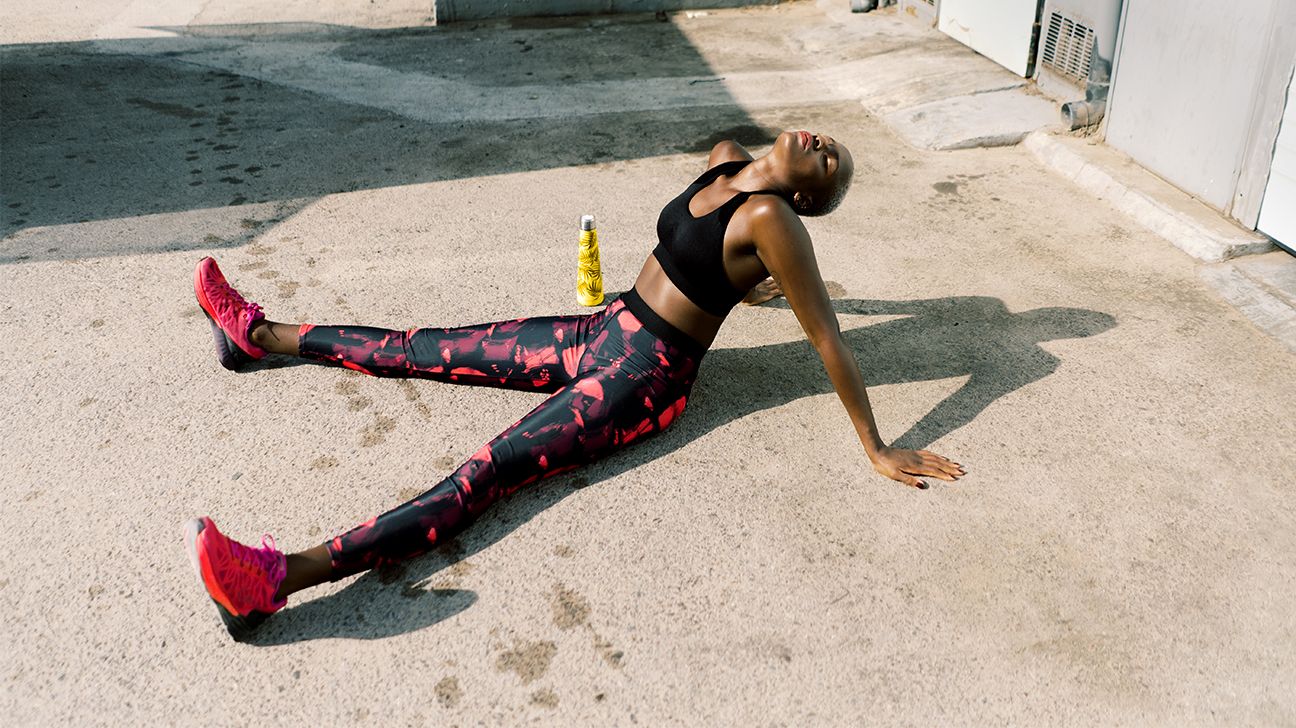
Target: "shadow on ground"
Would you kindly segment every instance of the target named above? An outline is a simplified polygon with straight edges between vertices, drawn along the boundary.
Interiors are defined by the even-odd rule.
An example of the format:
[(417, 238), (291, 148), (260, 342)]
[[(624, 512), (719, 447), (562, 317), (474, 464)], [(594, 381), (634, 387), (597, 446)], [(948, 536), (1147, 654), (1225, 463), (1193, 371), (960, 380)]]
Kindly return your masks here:
[[(470, 27), (373, 31), (299, 24), (171, 28), (182, 37), (0, 47), (4, 81), (0, 86), (0, 135), (4, 140), (4, 163), (0, 167), (0, 263), (229, 247), (247, 244), (262, 225), (281, 221), (321, 196), (340, 192), (707, 150), (722, 138), (753, 145), (769, 144), (775, 135), (759, 126), (716, 84), (706, 84), (714, 102), (703, 108), (596, 114), (577, 107), (558, 117), (463, 121), (447, 110), (446, 122), (432, 122), (336, 98), (328, 90), (308, 92), (211, 67), (220, 54), (250, 53), (282, 65), (323, 57), (391, 81), (393, 94), (446, 80), (472, 99), (427, 95), (424, 118), (440, 119), (438, 110), (489, 105), (520, 87), (535, 88), (533, 97), (574, 82), (710, 76), (712, 69), (676, 26), (639, 15), (615, 19), (567, 18), (479, 32)], [(121, 231), (90, 231), (52, 244), (21, 233), (31, 228), (203, 210), (186, 221), (156, 221)], [(355, 94), (356, 79), (337, 78), (336, 95)]]
[[(759, 411), (834, 390), (814, 349), (805, 340), (746, 348), (712, 349), (704, 358), (699, 379), (684, 415), (670, 428), (650, 440), (578, 471), (521, 491), (494, 508), (457, 538), (427, 555), (402, 564), (366, 573), (334, 596), (318, 599), (285, 611), (257, 634), (256, 644), (276, 644), (323, 637), (380, 638), (424, 628), (467, 608), (475, 599), (473, 593), (451, 589), (427, 591), (425, 585), (441, 572), (491, 545), (576, 490), (619, 475), (665, 455), (719, 427)], [(1054, 373), (1061, 362), (1039, 346), (1039, 342), (1094, 336), (1115, 327), (1117, 321), (1108, 314), (1080, 308), (1051, 307), (1011, 313), (1000, 299), (989, 297), (954, 297), (907, 301), (845, 299), (832, 302), (838, 314), (904, 317), (843, 331), (844, 338), (856, 356), (869, 387), (962, 377), (969, 380), (893, 442), (901, 448), (922, 449), (971, 421), (1000, 397)], [(786, 300), (775, 299), (764, 306), (789, 309)]]

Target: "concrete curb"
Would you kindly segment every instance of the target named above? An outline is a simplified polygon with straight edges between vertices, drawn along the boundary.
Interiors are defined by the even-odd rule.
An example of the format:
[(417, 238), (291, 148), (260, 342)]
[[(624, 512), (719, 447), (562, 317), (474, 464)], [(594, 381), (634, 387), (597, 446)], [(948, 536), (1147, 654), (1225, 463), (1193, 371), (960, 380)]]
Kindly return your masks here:
[(1029, 133), (1056, 122), (1058, 113), (1055, 102), (1025, 93), (1019, 85), (1018, 87), (946, 98), (893, 112), (882, 117), (906, 142), (918, 148), (942, 151), (982, 147), (1009, 146), (1016, 144)]
[(1281, 282), (1258, 274), (1243, 264), (1253, 262), (1271, 263), (1270, 267), (1283, 266), (1289, 274), (1296, 269), (1296, 260), (1282, 252), (1275, 252), (1273, 260), (1265, 261), (1266, 256), (1249, 257), (1245, 260), (1200, 267), (1198, 274), (1225, 299), (1262, 330), (1279, 341), (1292, 353), (1296, 355), (1296, 303), (1290, 288), (1284, 288)]
[[(1037, 131), (1026, 136), (1024, 144), (1039, 160), (1054, 171), (1095, 195), (1108, 201), (1117, 208), (1193, 257), (1206, 262), (1220, 262), (1240, 256), (1271, 251), (1274, 247), (1267, 237), (1238, 230), (1236, 234), (1223, 234), (1207, 227), (1182, 211), (1173, 209), (1148, 193), (1120, 180), (1099, 165), (1092, 162), (1047, 132)], [(1160, 183), (1168, 188), (1168, 183)]]

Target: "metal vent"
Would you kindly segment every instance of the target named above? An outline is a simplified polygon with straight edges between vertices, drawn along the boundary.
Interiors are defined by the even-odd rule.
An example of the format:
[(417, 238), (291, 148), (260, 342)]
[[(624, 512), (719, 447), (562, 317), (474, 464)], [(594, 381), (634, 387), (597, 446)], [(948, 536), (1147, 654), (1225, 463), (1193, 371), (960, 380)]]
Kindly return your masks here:
[(1083, 83), (1089, 74), (1094, 42), (1094, 30), (1053, 11), (1050, 18), (1042, 55), (1042, 63), (1062, 75)]

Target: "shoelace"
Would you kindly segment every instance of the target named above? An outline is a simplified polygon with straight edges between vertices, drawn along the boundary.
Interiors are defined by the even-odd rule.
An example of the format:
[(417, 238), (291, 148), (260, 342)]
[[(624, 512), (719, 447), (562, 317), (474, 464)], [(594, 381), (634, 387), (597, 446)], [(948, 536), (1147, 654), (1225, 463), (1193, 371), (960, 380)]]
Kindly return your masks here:
[(275, 588), (286, 573), (286, 564), (282, 561), (274, 538), (269, 534), (264, 534), (261, 543), (261, 547), (256, 548), (231, 540), (229, 542), (231, 554), (240, 563), (251, 564), (263, 572), (271, 581)]
[(249, 318), (255, 318), (256, 314), (263, 314), (263, 309), (259, 304), (247, 300), (226, 281), (219, 284), (222, 292), (229, 298), (241, 304), (244, 310), (250, 314)]

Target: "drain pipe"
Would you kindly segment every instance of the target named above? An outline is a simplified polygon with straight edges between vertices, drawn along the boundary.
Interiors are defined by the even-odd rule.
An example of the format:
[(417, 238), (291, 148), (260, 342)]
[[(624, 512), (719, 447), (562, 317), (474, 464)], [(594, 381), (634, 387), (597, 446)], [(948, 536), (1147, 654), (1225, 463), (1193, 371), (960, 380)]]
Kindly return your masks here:
[(1062, 121), (1070, 131), (1098, 124), (1104, 116), (1110, 82), (1110, 62), (1095, 55), (1086, 86), (1085, 99), (1063, 103), (1061, 109)]
[(1086, 84), (1085, 99), (1064, 103), (1061, 107), (1062, 120), (1070, 131), (1098, 124), (1104, 118), (1110, 84), (1117, 32), (1122, 0), (1115, 0), (1107, 3), (1107, 7), (1102, 9), (1109, 12), (1111, 23), (1099, 23), (1097, 27), (1112, 28), (1110, 33), (1095, 37), (1093, 41), (1092, 60)]

